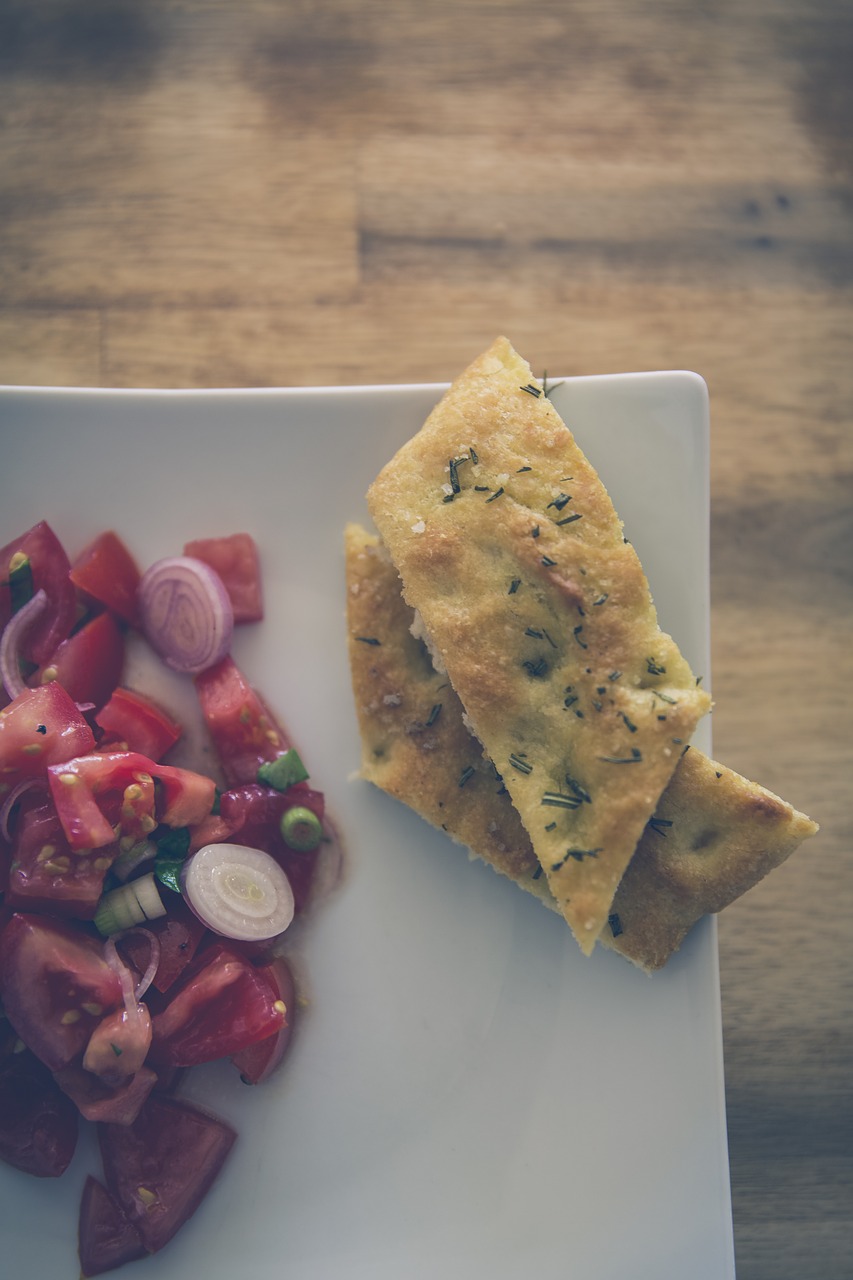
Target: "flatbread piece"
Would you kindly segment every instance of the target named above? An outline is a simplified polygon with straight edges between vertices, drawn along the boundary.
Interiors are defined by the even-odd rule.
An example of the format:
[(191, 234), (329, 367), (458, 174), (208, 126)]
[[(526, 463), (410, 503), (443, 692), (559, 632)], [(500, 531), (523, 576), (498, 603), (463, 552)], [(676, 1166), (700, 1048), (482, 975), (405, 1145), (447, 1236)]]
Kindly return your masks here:
[[(377, 537), (352, 524), (345, 532), (349, 655), (362, 747), (362, 776), (405, 804), (554, 910), (558, 909), (521, 821), (495, 770), (463, 723), (463, 708), (444, 675), (436, 671), (422, 643), (410, 631), (414, 615), (403, 599), (397, 571)], [(649, 972), (662, 967), (700, 917), (722, 909), (783, 862), (818, 826), (773, 794), (692, 749), (681, 757), (621, 881), (599, 941)]]
[(466, 712), (467, 722), (493, 762), (521, 817), (550, 888), (584, 952), (589, 953), (608, 918), (619, 881), (696, 724), (711, 704), (672, 639), (660, 630), (645, 576), (601, 481), (521, 358), (505, 339), (498, 339), (451, 387), (421, 429), (384, 468), (368, 492), (369, 509), (401, 577), (406, 601), (417, 610)]

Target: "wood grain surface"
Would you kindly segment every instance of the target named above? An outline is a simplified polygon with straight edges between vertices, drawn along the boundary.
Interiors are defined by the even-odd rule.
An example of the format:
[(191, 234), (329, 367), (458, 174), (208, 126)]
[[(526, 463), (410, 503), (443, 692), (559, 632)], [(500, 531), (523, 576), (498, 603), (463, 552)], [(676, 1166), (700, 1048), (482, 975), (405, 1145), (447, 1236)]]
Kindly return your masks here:
[(853, 1273), (853, 978), (851, 852), (851, 564), (853, 560), (853, 9), (848, 0), (326, 0), (0, 0), (0, 382), (68, 385), (206, 387), (448, 380), (502, 330), (537, 368), (563, 374), (691, 367), (707, 378), (712, 404), (712, 591), (715, 754), (819, 819), (823, 830), (803, 851), (720, 918), (720, 949), (736, 1255), (740, 1280), (848, 1280)]

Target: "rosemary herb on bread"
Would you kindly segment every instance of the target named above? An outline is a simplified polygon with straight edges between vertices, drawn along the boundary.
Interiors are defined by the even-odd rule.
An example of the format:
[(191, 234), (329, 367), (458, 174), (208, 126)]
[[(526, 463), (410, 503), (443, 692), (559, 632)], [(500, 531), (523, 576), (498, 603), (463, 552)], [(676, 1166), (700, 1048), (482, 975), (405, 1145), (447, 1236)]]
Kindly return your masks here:
[(370, 511), (400, 575), (406, 600), (418, 612), (466, 712), (467, 721), (504, 780), (553, 894), (584, 952), (589, 953), (608, 919), (619, 881), (698, 721), (711, 705), (674, 641), (660, 629), (645, 576), (602, 483), (520, 356), (501, 338), (457, 379), (420, 430), (385, 467), (367, 493)]

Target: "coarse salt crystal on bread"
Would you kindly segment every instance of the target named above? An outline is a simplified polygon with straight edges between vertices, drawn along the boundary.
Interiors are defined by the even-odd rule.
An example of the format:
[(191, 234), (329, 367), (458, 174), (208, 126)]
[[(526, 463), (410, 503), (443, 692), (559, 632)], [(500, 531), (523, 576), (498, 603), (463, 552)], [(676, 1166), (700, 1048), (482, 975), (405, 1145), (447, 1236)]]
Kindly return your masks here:
[(417, 611), (465, 709), (467, 721), (498, 770), (526, 828), (553, 895), (585, 954), (590, 952), (607, 919), (619, 881), (697, 723), (711, 705), (674, 641), (659, 628), (647, 581), (601, 480), (532, 376), (528, 365), (502, 337), (455, 381), (417, 435), (388, 463), (368, 491), (369, 509), (401, 577), (406, 601)]

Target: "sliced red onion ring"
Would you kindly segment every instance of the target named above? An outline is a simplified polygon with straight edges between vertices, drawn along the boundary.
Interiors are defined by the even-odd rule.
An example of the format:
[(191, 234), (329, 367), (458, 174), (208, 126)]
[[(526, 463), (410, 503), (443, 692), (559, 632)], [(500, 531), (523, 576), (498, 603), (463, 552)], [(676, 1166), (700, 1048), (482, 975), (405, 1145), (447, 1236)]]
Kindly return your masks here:
[[(120, 979), (125, 1006), (129, 1016), (136, 1016), (138, 1003), (151, 985), (159, 964), (161, 951), (159, 939), (150, 931), (143, 928), (132, 928), (111, 937), (104, 943), (104, 958)], [(149, 960), (145, 972), (138, 982), (134, 985), (132, 970), (124, 962), (118, 952), (116, 943), (131, 935), (140, 935), (149, 942)]]
[(20, 652), (23, 639), (32, 624), (41, 614), (46, 607), (48, 602), (44, 589), (39, 589), (12, 617), (7, 624), (0, 639), (0, 677), (8, 695), (13, 700), (21, 694), (27, 687), (20, 670)]
[(261, 942), (282, 934), (292, 921), (295, 909), (293, 892), (286, 874), (271, 856), (259, 850), (235, 844), (218, 843), (204, 846), (186, 861), (182, 875), (182, 888), (185, 899), (202, 922), (215, 933), (236, 940)]
[(144, 574), (139, 585), (138, 598), (143, 631), (154, 649), (173, 670), (195, 675), (214, 664), (229, 652), (233, 630), (233, 607), (220, 577), (209, 565), (190, 557), (172, 557), (155, 562)]
[(27, 778), (18, 782), (4, 800), (0, 812), (0, 838), (11, 843), (12, 837), (9, 827), (9, 819), (13, 808), (18, 799), (26, 792), (34, 788), (46, 790), (45, 780), (41, 778)]

